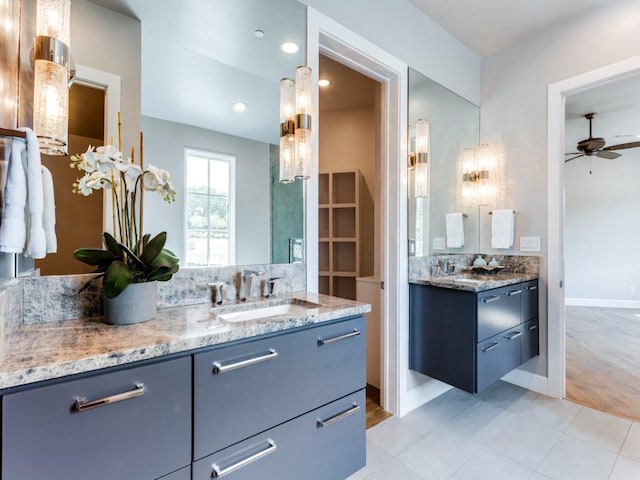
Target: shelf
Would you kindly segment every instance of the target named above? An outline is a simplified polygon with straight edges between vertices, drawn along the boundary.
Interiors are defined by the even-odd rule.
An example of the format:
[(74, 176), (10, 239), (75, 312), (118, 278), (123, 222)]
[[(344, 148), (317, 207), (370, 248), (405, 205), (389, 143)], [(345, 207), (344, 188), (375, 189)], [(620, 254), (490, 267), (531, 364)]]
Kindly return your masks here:
[(318, 194), (318, 198), (319, 204), (326, 204), (330, 203), (330, 175), (326, 173), (320, 173), (319, 175)]
[(326, 271), (330, 271), (330, 252), (329, 243), (320, 243), (318, 253), (319, 253), (318, 257), (318, 266), (319, 270)]
[(354, 209), (357, 208), (357, 204), (353, 203), (334, 203), (330, 204), (331, 208), (336, 209), (345, 209), (350, 208)]
[(332, 260), (332, 270), (334, 273), (341, 272), (357, 272), (356, 242), (334, 242), (332, 251), (333, 255)]
[(357, 192), (356, 171), (352, 172), (348, 172), (332, 173), (332, 180), (331, 191), (332, 193), (332, 203), (355, 203), (357, 198), (356, 194)]
[(332, 295), (339, 297), (354, 300), (356, 299), (356, 283), (354, 278), (340, 277), (333, 277), (333, 290)]
[(358, 274), (354, 271), (348, 272), (350, 271), (343, 271), (345, 272), (339, 271), (333, 271), (332, 276), (336, 277), (351, 278), (356, 278)]
[(353, 238), (355, 239), (357, 231), (356, 218), (356, 209), (355, 208), (341, 209), (334, 209), (332, 213), (332, 230), (334, 238)]
[(331, 295), (330, 286), (330, 276), (321, 275), (319, 276), (318, 289), (320, 294)]
[(319, 232), (319, 236), (323, 238), (327, 238), (331, 236), (330, 221), (330, 209), (320, 209), (318, 217), (319, 221), (319, 225), (318, 228)]

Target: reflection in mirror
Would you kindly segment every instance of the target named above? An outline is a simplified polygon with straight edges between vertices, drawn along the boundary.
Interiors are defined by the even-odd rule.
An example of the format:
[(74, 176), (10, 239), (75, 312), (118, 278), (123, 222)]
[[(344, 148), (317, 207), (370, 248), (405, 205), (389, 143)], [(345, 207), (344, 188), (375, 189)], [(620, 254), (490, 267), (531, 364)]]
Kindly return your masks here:
[[(466, 147), (477, 147), (479, 139), (479, 108), (413, 69), (409, 69), (409, 99), (408, 103), (410, 152), (415, 152), (416, 121), (423, 119), (429, 122), (430, 129), (428, 167), (428, 196), (415, 196), (415, 168), (409, 170), (409, 212), (408, 216), (409, 236), (409, 255), (422, 256), (441, 253), (465, 253), (479, 251), (479, 207), (464, 196), (462, 154)], [(458, 248), (447, 247), (446, 216), (451, 213), (462, 213), (464, 233), (463, 246)], [(450, 230), (450, 246), (454, 239)]]
[[(148, 233), (168, 232), (168, 247), (181, 258), (181, 266), (236, 264), (286, 263), (301, 258), (293, 255), (294, 245), (299, 245), (304, 232), (303, 187), (300, 181), (287, 185), (279, 184), (279, 80), (294, 75), (296, 66), (304, 64), (305, 6), (295, 0), (207, 0), (167, 0), (159, 9), (157, 3), (144, 0), (74, 0), (72, 8), (72, 45), (91, 67), (112, 74), (114, 57), (126, 58), (131, 52), (113, 50), (112, 43), (94, 41), (103, 31), (118, 32), (122, 24), (137, 23), (142, 39), (140, 74), (140, 127), (144, 134), (144, 162), (168, 171), (178, 193), (175, 203), (169, 205), (154, 195), (145, 195), (144, 226)], [(65, 227), (66, 208), (58, 208), (58, 236), (76, 240), (70, 249), (91, 246), (89, 240), (77, 238), (78, 216), (70, 220), (72, 227)], [(83, 265), (61, 252), (59, 263), (63, 268), (38, 265), (42, 274), (81, 273)], [(227, 160), (228, 174), (222, 189), (215, 169), (221, 158)], [(72, 190), (68, 179), (54, 180), (56, 190)], [(298, 45), (297, 53), (285, 53), (280, 47), (287, 41)], [(123, 135), (135, 138), (136, 132), (131, 133), (126, 113), (123, 119)], [(122, 76), (123, 106), (126, 111), (128, 77)], [(206, 159), (208, 175), (198, 173), (203, 164), (191, 159)], [(244, 112), (235, 111), (231, 106), (242, 101), (246, 107)], [(85, 204), (89, 198), (73, 198), (74, 205)], [(100, 205), (92, 217), (100, 218), (103, 209)], [(128, 153), (130, 146), (125, 137), (122, 149)], [(69, 152), (74, 155), (85, 150), (83, 146)], [(69, 170), (67, 159), (56, 159)], [(101, 7), (111, 10), (107, 16)]]

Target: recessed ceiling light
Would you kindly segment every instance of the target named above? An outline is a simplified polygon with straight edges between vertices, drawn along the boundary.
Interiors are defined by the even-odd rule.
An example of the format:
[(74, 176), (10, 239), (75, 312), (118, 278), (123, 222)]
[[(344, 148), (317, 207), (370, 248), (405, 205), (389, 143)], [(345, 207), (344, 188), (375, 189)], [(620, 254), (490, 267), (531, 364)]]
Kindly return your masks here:
[(232, 107), (234, 111), (239, 112), (243, 112), (246, 110), (247, 106), (244, 102), (235, 102)]
[(292, 42), (286, 42), (281, 45), (281, 50), (286, 53), (290, 54), (294, 54), (298, 52), (299, 48), (297, 44)]
[(264, 36), (265, 34), (263, 30), (259, 29), (257, 29), (254, 31), (254, 35), (259, 38), (265, 37)]
[(321, 79), (318, 81), (318, 85), (321, 87), (325, 87), (329, 86), (331, 82), (327, 79)]

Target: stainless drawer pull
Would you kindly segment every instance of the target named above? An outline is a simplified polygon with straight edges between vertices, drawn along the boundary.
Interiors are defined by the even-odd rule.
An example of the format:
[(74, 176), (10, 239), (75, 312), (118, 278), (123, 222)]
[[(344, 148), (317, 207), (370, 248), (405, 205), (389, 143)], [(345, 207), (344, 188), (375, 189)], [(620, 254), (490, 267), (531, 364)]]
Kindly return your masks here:
[(529, 326), (528, 330), (529, 328), (529, 332), (530, 331), (534, 330), (538, 328), (538, 325), (536, 324), (534, 325)]
[(520, 331), (519, 331), (505, 337), (509, 340), (512, 340), (517, 338), (521, 336), (522, 336), (523, 333)]
[(144, 394), (145, 388), (143, 383), (136, 383), (134, 389), (130, 391), (114, 395), (91, 401), (87, 401), (86, 397), (77, 397), (74, 405), (76, 411), (80, 412), (107, 405), (141, 396)]
[(213, 374), (219, 374), (224, 373), (241, 368), (250, 366), (267, 361), (272, 360), (278, 357), (278, 353), (273, 349), (269, 349), (267, 354), (262, 355), (226, 365), (222, 365), (219, 361), (213, 362)]
[(276, 451), (278, 447), (272, 439), (267, 440), (268, 445), (265, 449), (254, 454), (226, 468), (220, 468), (215, 462), (212, 466), (212, 478), (220, 478), (248, 465)]
[(482, 352), (488, 352), (498, 347), (499, 346), (499, 342), (494, 342), (494, 343), (482, 349)]
[(500, 297), (499, 295), (495, 295), (493, 296), (484, 298), (481, 300), (485, 303), (489, 303), (497, 301), (501, 298)]
[(517, 295), (522, 293), (522, 290), (520, 289), (516, 290), (515, 290), (507, 292), (507, 295), (510, 296)]
[(317, 428), (324, 428), (357, 412), (360, 410), (360, 406), (354, 403), (352, 407), (336, 415), (325, 420), (317, 419)]
[(537, 290), (538, 287), (536, 286), (530, 286), (528, 287), (527, 287), (529, 291), (536, 290)]
[(327, 345), (341, 341), (362, 334), (359, 330), (354, 328), (352, 332), (338, 336), (326, 339), (318, 339), (317, 344), (319, 346)]

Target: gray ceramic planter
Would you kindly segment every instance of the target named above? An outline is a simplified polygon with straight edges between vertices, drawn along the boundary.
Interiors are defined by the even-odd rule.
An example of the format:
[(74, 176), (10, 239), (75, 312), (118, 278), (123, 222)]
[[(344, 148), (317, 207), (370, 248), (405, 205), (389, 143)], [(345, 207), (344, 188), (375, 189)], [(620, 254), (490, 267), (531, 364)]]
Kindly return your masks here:
[(144, 322), (155, 318), (157, 311), (157, 281), (152, 282), (134, 283), (128, 286), (121, 294), (114, 298), (110, 298), (104, 297), (104, 322), (108, 324), (117, 325), (124, 325)]

